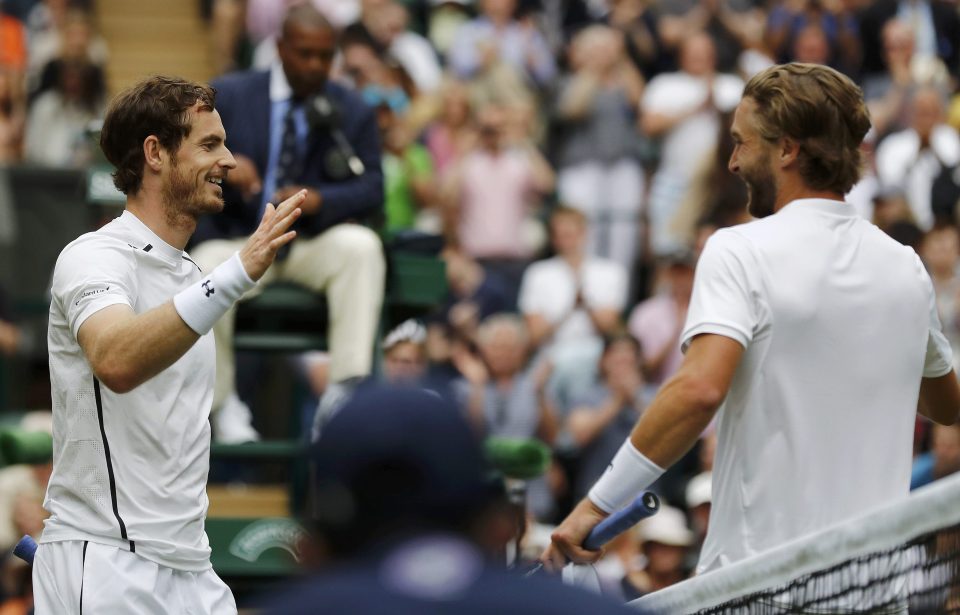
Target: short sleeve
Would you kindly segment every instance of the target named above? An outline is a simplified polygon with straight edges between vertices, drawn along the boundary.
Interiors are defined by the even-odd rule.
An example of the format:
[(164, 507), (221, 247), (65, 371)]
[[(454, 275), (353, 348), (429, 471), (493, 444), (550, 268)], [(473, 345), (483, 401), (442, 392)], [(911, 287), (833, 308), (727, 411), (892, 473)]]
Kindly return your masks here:
[(948, 374), (953, 367), (953, 353), (949, 342), (943, 333), (936, 302), (935, 292), (929, 277), (920, 264), (922, 274), (925, 278), (929, 299), (929, 324), (923, 372), (923, 378), (935, 378)]
[(722, 335), (735, 340), (745, 347), (749, 344), (759, 323), (759, 313), (756, 302), (756, 294), (760, 286), (756, 267), (751, 265), (753, 258), (746, 240), (733, 232), (720, 230), (709, 239), (697, 264), (691, 301), (681, 339), (684, 352), (695, 336), (707, 333)]
[(75, 337), (84, 321), (95, 313), (111, 305), (124, 304), (132, 308), (135, 302), (136, 287), (134, 271), (135, 263), (130, 247), (102, 238), (83, 238), (67, 247), (61, 254), (56, 264), (51, 291), (53, 299), (61, 305), (71, 331)]

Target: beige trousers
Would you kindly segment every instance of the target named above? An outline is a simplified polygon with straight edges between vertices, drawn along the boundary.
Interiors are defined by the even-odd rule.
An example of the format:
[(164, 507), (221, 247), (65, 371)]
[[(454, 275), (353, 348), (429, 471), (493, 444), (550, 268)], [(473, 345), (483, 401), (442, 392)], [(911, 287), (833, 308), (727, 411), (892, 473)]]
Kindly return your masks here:
[[(326, 295), (329, 311), (329, 319), (327, 336), (330, 355), (330, 382), (338, 382), (349, 378), (368, 375), (372, 367), (372, 357), (383, 301), (386, 268), (382, 244), (378, 236), (369, 228), (355, 224), (341, 224), (330, 228), (316, 237), (295, 239), (286, 259), (271, 266), (253, 289), (242, 297), (248, 299), (260, 293), (264, 285), (277, 281), (290, 281)], [(216, 346), (216, 383), (213, 406), (214, 410), (219, 409), (225, 399), (236, 390), (233, 336), (236, 311), (234, 306), (214, 327)], [(209, 271), (229, 258), (244, 245), (246, 239), (209, 240), (197, 246), (191, 255), (204, 271)]]

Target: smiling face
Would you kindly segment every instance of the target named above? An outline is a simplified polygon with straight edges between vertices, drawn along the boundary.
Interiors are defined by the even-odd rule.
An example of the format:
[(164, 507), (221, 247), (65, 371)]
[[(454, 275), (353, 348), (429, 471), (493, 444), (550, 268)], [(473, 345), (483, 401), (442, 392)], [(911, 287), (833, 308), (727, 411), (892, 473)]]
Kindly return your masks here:
[(753, 217), (761, 218), (774, 214), (778, 191), (772, 168), (772, 159), (775, 152), (774, 144), (762, 137), (757, 129), (756, 118), (756, 103), (750, 98), (744, 98), (736, 109), (731, 130), (734, 147), (728, 165), (729, 170), (740, 177), (747, 187), (748, 193), (747, 210)]
[(224, 206), (222, 184), (229, 170), (236, 167), (236, 161), (225, 145), (225, 132), (218, 111), (200, 111), (200, 105), (196, 105), (188, 111), (191, 122), (190, 133), (181, 143), (177, 151), (170, 156), (170, 164), (163, 170), (162, 181), (163, 201), (169, 216), (177, 217), (181, 215), (196, 218), (203, 214), (220, 212)]

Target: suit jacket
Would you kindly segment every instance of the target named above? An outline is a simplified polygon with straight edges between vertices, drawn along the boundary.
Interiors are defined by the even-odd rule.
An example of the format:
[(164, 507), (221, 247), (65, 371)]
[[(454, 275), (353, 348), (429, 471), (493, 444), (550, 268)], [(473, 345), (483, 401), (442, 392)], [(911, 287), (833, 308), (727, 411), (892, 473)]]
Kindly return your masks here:
[[(339, 151), (329, 131), (311, 129), (307, 139), (305, 158), (298, 184), (318, 190), (323, 198), (318, 214), (302, 216), (294, 226), (300, 235), (314, 236), (334, 225), (349, 220), (370, 221), (382, 216), (384, 197), (380, 139), (375, 114), (356, 93), (335, 82), (327, 82), (324, 93), (339, 111), (339, 128), (366, 168), (362, 176), (337, 179), (328, 170), (327, 157)], [(220, 114), (227, 136), (226, 144), (233, 154), (250, 157), (262, 179), (266, 174), (269, 155), (271, 102), (269, 96), (270, 71), (245, 71), (227, 75), (210, 83), (217, 91), (216, 108)], [(239, 237), (251, 234), (259, 223), (259, 211), (263, 196), (259, 193), (244, 201), (241, 193), (224, 183), (224, 212), (202, 218), (192, 240), (194, 244), (210, 239)]]

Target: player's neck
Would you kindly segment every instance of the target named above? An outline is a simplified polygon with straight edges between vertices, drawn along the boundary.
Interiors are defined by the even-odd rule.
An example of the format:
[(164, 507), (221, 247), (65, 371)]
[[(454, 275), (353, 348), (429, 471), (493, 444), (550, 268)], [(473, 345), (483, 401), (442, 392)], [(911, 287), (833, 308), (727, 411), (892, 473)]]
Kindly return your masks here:
[(830, 190), (818, 190), (810, 187), (803, 182), (798, 178), (791, 178), (783, 180), (778, 187), (778, 192), (774, 210), (775, 212), (792, 202), (799, 199), (823, 199), (839, 201), (843, 201), (843, 195), (837, 192)]
[(176, 249), (183, 250), (196, 228), (196, 220), (183, 215), (172, 212), (165, 205), (160, 194), (141, 189), (136, 195), (128, 196), (126, 209), (134, 215), (162, 240)]

